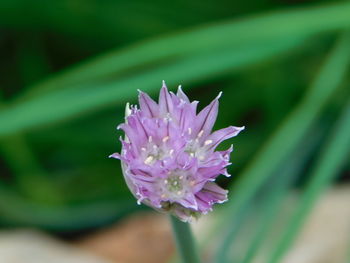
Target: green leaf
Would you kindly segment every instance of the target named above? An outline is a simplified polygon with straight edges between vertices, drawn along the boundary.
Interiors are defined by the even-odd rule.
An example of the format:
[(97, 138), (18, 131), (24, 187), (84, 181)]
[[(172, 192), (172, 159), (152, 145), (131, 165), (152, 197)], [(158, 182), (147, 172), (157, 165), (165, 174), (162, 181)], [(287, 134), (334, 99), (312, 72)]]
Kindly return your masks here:
[[(278, 173), (274, 175), (275, 179), (271, 182), (268, 182), (268, 188), (266, 191), (266, 197), (263, 197), (263, 203), (261, 209), (260, 208), (261, 213), (258, 217), (258, 225), (254, 236), (249, 244), (246, 254), (241, 262), (244, 263), (248, 263), (252, 262), (262, 246), (273, 227), (279, 223), (276, 221), (281, 207), (289, 196), (289, 192), (290, 186), (294, 183), (304, 167), (306, 162), (310, 160), (310, 156), (313, 154), (316, 147), (323, 137), (325, 133), (325, 129), (320, 125), (316, 125), (305, 137), (300, 145), (294, 152), (288, 160), (284, 162)], [(299, 151), (302, 146), (303, 151)]]
[[(326, 103), (338, 88), (345, 75), (346, 69), (350, 61), (350, 34), (344, 34), (339, 40), (322, 67), (318, 75), (305, 95), (299, 104), (289, 115), (260, 151), (257, 154), (245, 171), (241, 174), (237, 182), (231, 190), (232, 193), (231, 200), (227, 205), (224, 219), (219, 223), (222, 229), (226, 229), (230, 227), (234, 218), (254, 195), (261, 185), (268, 180), (273, 173), (281, 164), (293, 151), (307, 131), (312, 126)], [(223, 242), (224, 245), (230, 237), (226, 235)]]
[(77, 229), (78, 225), (80, 229), (102, 225), (108, 222), (111, 222), (120, 216), (137, 208), (133, 200), (110, 200), (95, 202), (91, 202), (87, 204), (80, 204), (75, 206), (69, 205), (63, 205), (59, 206), (55, 205), (47, 205), (36, 203), (22, 197), (15, 192), (10, 190), (8, 186), (3, 184), (0, 181), (0, 190), (1, 194), (0, 203), (0, 211), (7, 211), (1, 214), (0, 222), (8, 225), (33, 226), (42, 227), (54, 230), (66, 230)]
[(311, 173), (311, 177), (301, 198), (296, 212), (290, 221), (290, 223), (286, 228), (280, 241), (276, 245), (276, 249), (272, 254), (268, 262), (273, 263), (280, 262), (283, 256), (293, 242), (305, 220), (320, 195), (332, 181), (333, 178), (338, 175), (342, 166), (348, 159), (350, 152), (350, 100), (349, 102), (335, 127), (329, 139), (324, 146), (315, 166)]
[[(49, 180), (46, 173), (37, 159), (27, 140), (23, 134), (17, 133), (19, 134), (10, 135), (0, 139), (0, 154), (6, 162), (11, 171), (14, 175), (15, 181), (20, 191), (24, 194), (35, 199), (40, 199), (44, 196), (46, 201), (60, 203), (62, 199), (54, 186)], [(0, 97), (0, 107), (2, 110), (6, 108)], [(19, 148), (21, 154), (18, 154)]]
[(242, 213), (236, 214), (236, 219), (230, 227), (230, 233), (222, 246), (219, 247), (216, 254), (216, 262), (220, 263), (225, 262), (240, 262), (238, 257), (243, 255), (241, 254), (236, 257), (232, 258), (230, 253), (236, 241), (240, 240), (241, 235), (236, 232), (232, 232), (231, 229), (244, 228), (249, 219), (250, 218), (254, 218), (255, 224), (251, 223), (248, 225), (249, 229), (257, 228), (254, 231), (255, 235), (250, 241), (246, 254), (242, 261), (244, 263), (248, 263), (254, 258), (262, 244), (265, 240), (266, 236), (272, 225), (276, 223), (273, 219), (276, 218), (276, 215), (279, 211), (281, 205), (288, 195), (290, 186), (295, 182), (297, 176), (304, 166), (309, 157), (313, 152), (317, 144), (321, 141), (321, 136), (325, 133), (319, 124), (316, 128), (316, 133), (313, 130), (311, 140), (310, 138), (310, 134), (305, 135), (301, 144), (303, 149), (301, 153), (299, 149), (294, 150), (289, 159), (283, 161), (283, 163), (273, 175), (269, 182), (265, 182), (263, 189), (259, 193), (259, 197), (250, 201), (248, 205), (244, 209), (243, 214), (246, 214), (245, 210), (249, 210), (250, 212), (249, 218), (243, 218), (245, 220), (242, 220)]
[(248, 44), (265, 45), (270, 41), (279, 41), (283, 39), (305, 37), (328, 31), (344, 29), (350, 26), (350, 3), (345, 1), (336, 4), (284, 10), (263, 14), (201, 26), (179, 33), (171, 34), (163, 37), (141, 42), (122, 49), (113, 51), (100, 56), (92, 60), (64, 71), (49, 79), (30, 88), (30, 92), (35, 94), (39, 91), (55, 88), (60, 88), (83, 82), (86, 83), (109, 76), (117, 77), (127, 73), (133, 72), (163, 63), (170, 63), (174, 60), (210, 51), (211, 52), (223, 48), (239, 49)]
[(153, 68), (112, 82), (108, 82), (92, 83), (88, 85), (78, 85), (73, 88), (54, 90), (10, 106), (0, 112), (0, 136), (13, 133), (44, 124), (56, 122), (82, 113), (97, 109), (106, 105), (118, 105), (123, 104), (128, 100), (136, 97), (136, 89), (142, 89), (146, 91), (159, 90), (162, 79), (166, 79), (168, 84), (190, 83), (195, 81), (209, 78), (228, 71), (230, 69), (237, 69), (274, 56), (292, 48), (300, 44), (302, 39), (284, 39), (280, 41), (267, 42), (261, 45), (251, 44), (236, 49), (228, 48), (182, 59)]
[(58, 121), (87, 111), (91, 111), (108, 104), (124, 102), (134, 94), (134, 90), (124, 90), (130, 87), (141, 88), (147, 90), (158, 90), (157, 82), (163, 79), (171, 80), (175, 83), (202, 80), (212, 76), (225, 73), (230, 69), (238, 68), (278, 55), (282, 51), (287, 50), (297, 44), (290, 41), (323, 32), (345, 28), (350, 25), (350, 3), (345, 2), (331, 5), (271, 13), (235, 21), (224, 22), (199, 28), (134, 45), (125, 49), (107, 54), (87, 64), (61, 74), (30, 89), (35, 96), (26, 96), (14, 102), (12, 106), (0, 114), (0, 136), (39, 125)]

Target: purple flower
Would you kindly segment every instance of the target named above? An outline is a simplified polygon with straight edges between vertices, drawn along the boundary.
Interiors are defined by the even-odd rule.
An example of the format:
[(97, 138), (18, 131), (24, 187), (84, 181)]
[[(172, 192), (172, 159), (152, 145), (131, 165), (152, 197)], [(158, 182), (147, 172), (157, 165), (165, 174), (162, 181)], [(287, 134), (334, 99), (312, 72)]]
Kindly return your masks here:
[(188, 98), (179, 87), (176, 95), (168, 90), (163, 80), (158, 104), (145, 93), (139, 91), (139, 99), (140, 109), (135, 106), (130, 107), (127, 103), (125, 122), (117, 127), (124, 131), (126, 135), (124, 140), (121, 139), (122, 149), (120, 154), (115, 153), (110, 156), (121, 160), (123, 173), (128, 186), (137, 199), (139, 204), (143, 203), (161, 211), (168, 211), (183, 221), (188, 221), (212, 210), (213, 204), (227, 201), (227, 195), (228, 191), (221, 188), (215, 183), (215, 179), (222, 174), (229, 177), (226, 168), (229, 164), (232, 147), (224, 151), (215, 151), (216, 147), (223, 141), (236, 135), (245, 128), (232, 126), (212, 132), (213, 126), (217, 117), (220, 93), (211, 103), (197, 114), (196, 110), (198, 101), (190, 102)]

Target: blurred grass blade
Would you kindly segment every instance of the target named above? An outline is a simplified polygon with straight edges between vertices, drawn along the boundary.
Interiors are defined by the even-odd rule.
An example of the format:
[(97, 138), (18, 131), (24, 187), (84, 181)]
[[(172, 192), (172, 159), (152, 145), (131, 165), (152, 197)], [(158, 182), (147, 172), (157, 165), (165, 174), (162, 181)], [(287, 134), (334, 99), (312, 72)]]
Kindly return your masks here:
[(168, 81), (166, 83), (175, 84), (188, 84), (197, 80), (202, 80), (220, 74), (229, 70), (238, 69), (277, 55), (290, 49), (300, 44), (303, 39), (292, 39), (288, 38), (279, 41), (267, 42), (261, 45), (254, 44), (248, 45), (235, 49), (229, 48), (194, 56), (171, 63), (167, 63), (124, 78), (114, 82), (109, 82), (93, 83), (88, 86), (84, 85), (75, 87), (70, 89), (58, 89), (19, 103), (15, 103), (12, 107), (8, 107), (0, 112), (0, 136), (2, 136), (20, 131), (40, 125), (56, 122), (88, 111), (95, 110), (103, 106), (112, 104), (119, 105), (137, 96), (136, 89), (141, 89), (146, 91), (159, 90), (162, 78)]
[[(269, 178), (282, 162), (291, 154), (307, 131), (313, 124), (325, 104), (335, 92), (344, 77), (348, 65), (350, 61), (350, 34), (346, 33), (340, 38), (325, 62), (316, 78), (300, 103), (290, 114), (284, 121), (275, 133), (255, 157), (251, 163), (241, 175), (231, 191), (233, 195), (230, 202), (226, 205), (225, 210), (226, 216), (224, 216), (222, 222), (217, 223), (223, 229), (227, 229), (232, 225), (236, 214), (241, 210), (254, 195), (260, 186), (269, 179)], [(223, 245), (230, 237), (225, 235)], [(247, 130), (249, 132), (249, 125)]]
[[(1, 155), (3, 155), (11, 170), (14, 174), (25, 175), (29, 171), (33, 171), (39, 174), (43, 172), (40, 165), (35, 157), (26, 141), (22, 136), (23, 135), (17, 134), (19, 135), (11, 135), (1, 139), (0, 142), (0, 151)], [(3, 103), (0, 97), (0, 110), (4, 110), (6, 107)], [(19, 148), (22, 154), (18, 154), (18, 150)], [(19, 162), (22, 165), (18, 165)]]
[(290, 186), (294, 184), (303, 167), (305, 167), (305, 163), (309, 160), (310, 156), (313, 152), (323, 136), (325, 132), (321, 125), (316, 125), (312, 130), (312, 136), (307, 135), (301, 144), (303, 149), (301, 152), (298, 148), (291, 156), (291, 160), (285, 161), (276, 177), (276, 181), (269, 183), (269, 190), (267, 191), (267, 196), (263, 202), (263, 207), (260, 209), (262, 213), (257, 231), (249, 245), (247, 252), (241, 263), (251, 263), (257, 255), (265, 240), (266, 236), (276, 223), (276, 218), (281, 206), (288, 196)]
[(186, 31), (139, 43), (123, 49), (114, 51), (98, 57), (91, 61), (72, 68), (30, 88), (31, 93), (37, 94), (43, 90), (54, 88), (60, 88), (84, 82), (87, 83), (102, 77), (111, 76), (115, 77), (152, 66), (156, 63), (171, 61), (175, 59), (186, 57), (206, 51), (214, 51), (218, 49), (231, 47), (233, 49), (239, 48), (247, 44), (255, 43), (258, 45), (264, 45), (268, 41), (278, 41), (287, 38), (298, 37), (307, 37), (318, 33), (348, 28), (350, 25), (350, 4), (347, 0), (335, 4), (284, 10), (259, 15), (255, 15), (240, 19), (209, 25), (200, 26)]
[[(23, 134), (14, 134), (14, 135), (10, 135), (0, 139), (0, 157), (3, 157), (14, 176), (15, 181), (22, 194), (37, 200), (44, 198), (46, 202), (53, 202), (57, 203), (61, 202), (61, 198), (56, 189), (49, 180), (44, 171)], [(0, 109), (5, 109), (6, 107), (0, 97)]]
[(253, 216), (254, 211), (253, 211), (255, 207), (256, 208), (255, 204), (249, 203), (249, 207), (245, 207), (237, 217), (234, 225), (233, 225), (228, 229), (227, 230), (227, 236), (230, 237), (226, 242), (219, 247), (214, 256), (215, 260), (214, 262), (217, 263), (221, 263), (232, 262), (232, 259), (228, 257), (232, 254), (229, 253), (232, 251), (232, 243), (236, 240), (239, 235), (240, 232), (244, 226), (244, 224), (249, 218)]
[(94, 202), (89, 202), (88, 204), (70, 205), (63, 205), (59, 206), (55, 205), (45, 205), (33, 202), (27, 199), (22, 197), (15, 192), (9, 189), (9, 185), (4, 185), (0, 180), (0, 190), (1, 194), (0, 203), (0, 208), (1, 214), (0, 223), (10, 226), (15, 225), (25, 227), (29, 226), (40, 227), (53, 230), (61, 230), (68, 231), (72, 229), (81, 228), (96, 227), (110, 222), (116, 219), (122, 215), (129, 212), (134, 209), (137, 209), (133, 200), (110, 200)]
[[(129, 99), (134, 92), (132, 89), (122, 90), (131, 87), (153, 90), (158, 89), (157, 81), (173, 79), (177, 85), (180, 79), (182, 83), (206, 78), (205, 74), (213, 75), (222, 73), (232, 68), (237, 68), (277, 55), (282, 51), (290, 49), (294, 44), (287, 41), (294, 37), (307, 36), (322, 32), (344, 28), (350, 25), (350, 3), (345, 2), (327, 6), (273, 13), (235, 22), (217, 24), (212, 26), (197, 29), (137, 45), (131, 47), (103, 57), (69, 72), (61, 74), (54, 78), (34, 87), (36, 96), (31, 96), (21, 105), (21, 100), (17, 100), (11, 109), (4, 111), (0, 115), (0, 135), (13, 132), (49, 122), (54, 122), (110, 103)], [(116, 83), (106, 85), (107, 75), (109, 79), (119, 77)], [(52, 92), (43, 93), (44, 89)], [(46, 111), (52, 115), (48, 118)], [(100, 80), (103, 76), (104, 82)], [(24, 118), (20, 117), (29, 114)], [(297, 16), (298, 20), (293, 19)]]
[(7, 136), (0, 139), (0, 157), (3, 157), (7, 164), (13, 174), (14, 181), (21, 193), (27, 197), (37, 201), (42, 201), (46, 203), (61, 203), (63, 198), (55, 186), (50, 180), (49, 176), (41, 166), (26, 139), (22, 134), (14, 134), (16, 135)]
[[(274, 174), (273, 179), (264, 186), (265, 190), (262, 190), (264, 194), (261, 198), (252, 200), (244, 209), (245, 210), (249, 209), (252, 213), (251, 217), (256, 218), (257, 223), (255, 236), (251, 242), (244, 258), (242, 262), (247, 263), (253, 259), (265, 238), (276, 215), (282, 203), (285, 199), (288, 192), (288, 188), (295, 182), (297, 176), (320, 140), (323, 133), (320, 127), (317, 132), (313, 132), (313, 136), (309, 140), (310, 136), (306, 136), (303, 140), (303, 150), (300, 154), (299, 150), (295, 150), (293, 155), (288, 159), (283, 161), (283, 165)], [(228, 234), (228, 238), (224, 244), (220, 246), (216, 254), (216, 263), (231, 262), (241, 262), (235, 259), (230, 258), (230, 253), (233, 244), (239, 237), (232, 232), (231, 229), (241, 228), (242, 215), (240, 214), (235, 223), (231, 226)]]
[(345, 258), (346, 261), (343, 263), (350, 262), (350, 233), (349, 235), (348, 242), (347, 246), (348, 248), (347, 252), (348, 251), (346, 256), (346, 260)]
[(299, 203), (299, 206), (295, 214), (291, 219), (290, 222), (282, 236), (281, 240), (277, 243), (276, 248), (269, 261), (271, 263), (275, 263), (279, 262), (294, 240), (308, 214), (319, 196), (332, 181), (333, 178), (338, 175), (343, 163), (348, 160), (350, 152), (350, 102), (349, 102), (333, 131), (328, 141), (324, 146), (320, 156), (311, 174), (310, 180), (308, 183)]

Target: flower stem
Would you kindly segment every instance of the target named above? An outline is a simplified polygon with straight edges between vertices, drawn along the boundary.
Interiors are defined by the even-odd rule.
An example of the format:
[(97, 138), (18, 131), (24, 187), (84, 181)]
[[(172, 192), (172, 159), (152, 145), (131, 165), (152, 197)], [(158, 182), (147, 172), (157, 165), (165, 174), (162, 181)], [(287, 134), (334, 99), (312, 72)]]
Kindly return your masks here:
[(172, 216), (170, 216), (170, 220), (172, 225), (173, 232), (175, 241), (176, 241), (176, 245), (178, 252), (179, 253), (183, 263), (200, 263), (198, 252), (195, 243), (189, 223), (185, 223)]

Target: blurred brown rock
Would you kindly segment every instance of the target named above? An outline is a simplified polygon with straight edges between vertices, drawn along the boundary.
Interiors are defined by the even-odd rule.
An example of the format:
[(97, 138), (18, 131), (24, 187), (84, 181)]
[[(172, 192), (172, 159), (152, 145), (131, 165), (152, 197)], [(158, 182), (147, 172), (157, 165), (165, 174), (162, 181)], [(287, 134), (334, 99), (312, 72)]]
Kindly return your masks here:
[(103, 230), (84, 239), (79, 241), (77, 245), (85, 249), (114, 262), (131, 263), (165, 263), (170, 259), (174, 252), (174, 246), (170, 227), (166, 216), (153, 213), (140, 213), (124, 220), (113, 227)]
[(112, 263), (110, 261), (100, 258), (85, 251), (59, 241), (43, 233), (32, 230), (12, 230), (6, 231), (4, 230), (0, 232), (0, 263)]
[(350, 238), (350, 185), (342, 186), (334, 187), (322, 196), (305, 224), (301, 233), (295, 243), (295, 244), (284, 259), (283, 263), (340, 263), (347, 262), (347, 260)]

